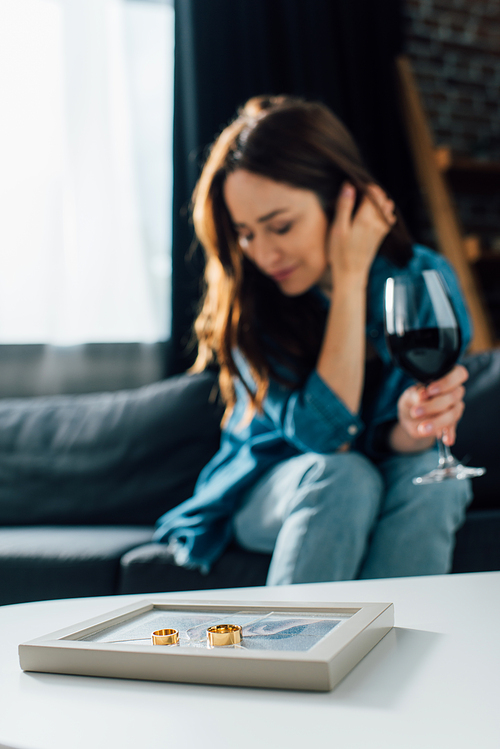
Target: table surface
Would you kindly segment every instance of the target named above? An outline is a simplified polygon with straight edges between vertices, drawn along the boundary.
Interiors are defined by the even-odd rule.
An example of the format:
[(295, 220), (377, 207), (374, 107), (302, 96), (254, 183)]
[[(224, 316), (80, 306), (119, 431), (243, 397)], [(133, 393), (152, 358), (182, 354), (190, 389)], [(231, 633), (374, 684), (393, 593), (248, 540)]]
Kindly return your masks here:
[[(500, 572), (198, 592), (62, 600), (0, 607), (0, 744), (25, 749), (126, 749), (130, 747), (200, 749), (301, 749), (326, 746), (414, 749), (500, 749), (500, 721), (497, 714), (500, 695)], [(273, 601), (394, 602), (396, 627), (331, 692), (320, 693), (164, 683), (22, 672), (18, 664), (18, 644), (143, 599), (164, 600), (168, 598)]]

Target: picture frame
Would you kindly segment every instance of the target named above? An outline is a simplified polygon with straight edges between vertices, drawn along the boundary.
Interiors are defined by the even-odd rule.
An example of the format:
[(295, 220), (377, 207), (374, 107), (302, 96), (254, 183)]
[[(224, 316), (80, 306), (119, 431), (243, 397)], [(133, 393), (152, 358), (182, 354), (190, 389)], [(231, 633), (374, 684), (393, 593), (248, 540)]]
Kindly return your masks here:
[[(330, 691), (394, 626), (394, 608), (392, 603), (323, 603), (169, 600), (157, 601), (147, 599), (19, 645), (20, 667), (24, 671), (175, 682), (322, 691)], [(222, 647), (214, 647), (208, 643), (207, 629), (214, 624), (220, 626), (222, 622), (243, 626), (241, 643)], [(163, 627), (175, 627), (180, 633), (179, 643), (166, 647), (154, 647), (151, 633)]]

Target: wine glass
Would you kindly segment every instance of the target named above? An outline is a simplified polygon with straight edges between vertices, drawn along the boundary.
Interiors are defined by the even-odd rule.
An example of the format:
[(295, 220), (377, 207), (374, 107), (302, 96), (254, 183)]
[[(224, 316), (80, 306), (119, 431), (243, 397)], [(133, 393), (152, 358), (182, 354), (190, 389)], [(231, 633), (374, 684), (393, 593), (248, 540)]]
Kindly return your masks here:
[[(416, 276), (404, 275), (388, 278), (385, 285), (384, 304), (384, 314), (386, 339), (393, 363), (425, 386), (447, 374), (455, 365), (461, 349), (461, 333), (456, 315), (440, 274), (434, 270), (426, 270)], [(485, 473), (485, 468), (465, 467), (453, 457), (448, 446), (443, 443), (442, 435), (438, 435), (437, 442), (439, 453), (438, 467), (427, 474), (413, 478), (413, 484), (426, 484), (451, 479), (462, 479), (480, 476)]]

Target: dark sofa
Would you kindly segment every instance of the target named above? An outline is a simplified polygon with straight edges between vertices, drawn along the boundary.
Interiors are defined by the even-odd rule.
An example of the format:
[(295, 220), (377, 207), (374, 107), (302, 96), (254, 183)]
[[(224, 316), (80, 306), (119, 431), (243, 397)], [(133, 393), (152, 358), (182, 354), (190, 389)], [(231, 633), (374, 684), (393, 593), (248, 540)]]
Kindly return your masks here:
[[(135, 390), (87, 395), (0, 400), (0, 604), (53, 598), (264, 585), (270, 557), (230, 546), (208, 575), (174, 566), (166, 546), (151, 541), (155, 519), (190, 495), (199, 472), (218, 447), (221, 406), (217, 399), (216, 376), (209, 372), (198, 375), (183, 375)], [(466, 362), (470, 374), (464, 415), (454, 453), (474, 465), (486, 465), (488, 474), (474, 481), (475, 497), (457, 539), (453, 572), (500, 570), (500, 462), (498, 458), (500, 414), (500, 350), (469, 357)]]

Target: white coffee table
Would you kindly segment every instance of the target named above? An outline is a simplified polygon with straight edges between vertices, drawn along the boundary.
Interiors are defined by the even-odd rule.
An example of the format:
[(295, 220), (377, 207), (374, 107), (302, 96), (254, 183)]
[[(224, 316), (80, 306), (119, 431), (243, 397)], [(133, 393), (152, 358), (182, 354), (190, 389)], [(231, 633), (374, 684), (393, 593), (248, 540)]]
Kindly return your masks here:
[(26, 749), (174, 749), (309, 749), (320, 747), (407, 749), (500, 749), (500, 572), (461, 575), (353, 582), (148, 596), (158, 600), (170, 597), (293, 601), (394, 602), (396, 626), (331, 693), (312, 693), (160, 683), (28, 673), (20, 671), (17, 644), (148, 597), (132, 596), (74, 599), (0, 607), (0, 744)]

